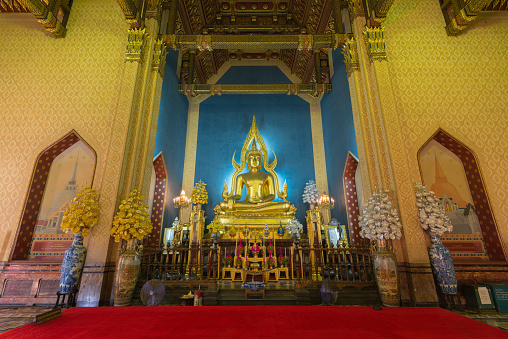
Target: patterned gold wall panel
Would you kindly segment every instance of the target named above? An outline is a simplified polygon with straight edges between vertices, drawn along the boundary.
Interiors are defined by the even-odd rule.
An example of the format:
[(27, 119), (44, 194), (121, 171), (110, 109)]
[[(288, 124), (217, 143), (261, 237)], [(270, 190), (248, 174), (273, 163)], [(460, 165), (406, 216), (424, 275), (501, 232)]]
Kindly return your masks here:
[[(398, 0), (393, 5), (385, 22), (385, 35), (396, 110), (399, 116), (403, 145), (409, 152), (410, 178), (420, 178), (417, 162), (417, 150), (441, 127), (472, 150), (477, 156), (500, 235), (505, 245), (508, 244), (508, 173), (508, 115), (506, 111), (508, 100), (508, 13), (483, 13), (477, 24), (466, 32), (456, 37), (446, 36), (445, 24), (438, 1), (418, 0)], [(395, 163), (393, 172), (401, 174), (402, 169)], [(412, 23), (419, 23), (411, 28)]]
[[(44, 32), (33, 16), (22, 14), (0, 15), (0, 45), (2, 49), (0, 56), (0, 105), (1, 109), (0, 128), (0, 144), (2, 151), (0, 157), (0, 240), (10, 245), (1, 247), (0, 260), (7, 260), (17, 231), (34, 163), (38, 154), (74, 128), (97, 153), (97, 164), (94, 185), (98, 190), (109, 183), (102, 181), (108, 156), (124, 151), (121, 145), (112, 145), (113, 126), (118, 103), (118, 94), (122, 83), (124, 50), (127, 39), (127, 25), (119, 6), (115, 1), (76, 0), (67, 26), (68, 33), (65, 39), (55, 39)], [(120, 169), (122, 159), (120, 155), (112, 165)], [(114, 195), (116, 201), (116, 192), (102, 190), (101, 195)], [(98, 229), (107, 228), (106, 221), (102, 219), (103, 225), (98, 225)]]

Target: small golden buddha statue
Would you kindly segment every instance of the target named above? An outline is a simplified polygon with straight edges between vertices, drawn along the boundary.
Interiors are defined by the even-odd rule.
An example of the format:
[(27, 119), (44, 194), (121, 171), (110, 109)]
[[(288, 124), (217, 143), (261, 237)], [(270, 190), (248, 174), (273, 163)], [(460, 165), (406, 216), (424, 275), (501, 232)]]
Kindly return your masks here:
[[(254, 138), (251, 149), (246, 153), (246, 161), (249, 171), (246, 173), (240, 174), (236, 177), (234, 189), (234, 193), (228, 201), (221, 202), (220, 206), (224, 211), (233, 210), (247, 210), (269, 212), (281, 212), (288, 211), (290, 207), (290, 203), (286, 201), (278, 202), (272, 201), (276, 198), (275, 180), (272, 174), (261, 171), (261, 165), (263, 162), (263, 155), (261, 151), (257, 149), (256, 142)], [(246, 189), (246, 197), (244, 201), (239, 201), (243, 194), (244, 186)]]

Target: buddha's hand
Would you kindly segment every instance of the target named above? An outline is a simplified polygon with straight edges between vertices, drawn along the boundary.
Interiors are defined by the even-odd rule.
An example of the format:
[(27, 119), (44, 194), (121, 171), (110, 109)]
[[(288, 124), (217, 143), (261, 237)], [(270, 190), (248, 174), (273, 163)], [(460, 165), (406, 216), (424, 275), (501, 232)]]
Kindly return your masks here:
[(273, 201), (275, 197), (275, 195), (273, 194), (269, 194), (271, 195), (268, 195), (259, 201), (263, 202), (266, 202)]

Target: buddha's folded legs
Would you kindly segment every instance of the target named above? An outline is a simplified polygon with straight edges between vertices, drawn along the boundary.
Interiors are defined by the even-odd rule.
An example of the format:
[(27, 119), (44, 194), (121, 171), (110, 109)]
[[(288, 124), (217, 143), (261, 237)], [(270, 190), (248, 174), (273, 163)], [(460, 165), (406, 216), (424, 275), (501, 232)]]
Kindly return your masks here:
[(282, 211), (280, 212), (288, 211), (290, 207), (290, 202), (273, 202), (273, 201), (258, 203), (251, 203), (243, 201), (238, 201), (230, 200), (226, 202), (220, 202), (220, 207), (225, 211), (234, 211), (236, 210), (241, 211), (248, 211), (250, 210), (259, 212), (260, 211), (271, 211), (275, 212)]

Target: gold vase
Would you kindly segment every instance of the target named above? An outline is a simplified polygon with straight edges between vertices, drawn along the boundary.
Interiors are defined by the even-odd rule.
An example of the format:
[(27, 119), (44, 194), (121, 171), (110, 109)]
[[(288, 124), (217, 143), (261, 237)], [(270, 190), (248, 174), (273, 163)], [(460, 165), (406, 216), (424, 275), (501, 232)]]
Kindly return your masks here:
[(134, 290), (136, 285), (140, 270), (140, 261), (138, 252), (135, 249), (135, 239), (132, 238), (128, 241), (126, 250), (119, 256), (116, 267), (114, 281), (114, 290), (113, 294), (114, 298), (114, 306), (129, 306), (131, 301)]
[(374, 273), (379, 292), (383, 305), (394, 307), (400, 306), (400, 286), (397, 265), (397, 261), (395, 255), (388, 247), (385, 239), (378, 239), (375, 250), (372, 253)]

